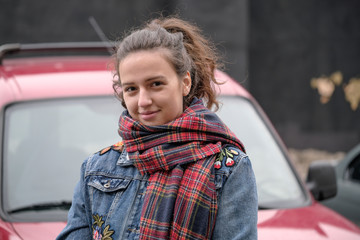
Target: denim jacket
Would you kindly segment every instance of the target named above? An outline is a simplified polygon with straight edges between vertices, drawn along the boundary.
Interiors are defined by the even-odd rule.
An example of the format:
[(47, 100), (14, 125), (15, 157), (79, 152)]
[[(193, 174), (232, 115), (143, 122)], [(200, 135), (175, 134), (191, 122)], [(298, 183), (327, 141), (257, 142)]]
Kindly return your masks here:
[[(129, 159), (125, 150), (120, 151), (109, 149), (105, 154), (97, 153), (88, 158), (82, 165), (80, 182), (76, 186), (71, 208), (69, 212), (67, 225), (56, 239), (94, 239), (99, 240), (138, 239), (141, 211), (148, 180), (148, 175), (141, 175)], [(222, 153), (225, 157), (218, 159), (215, 163), (215, 181), (218, 200), (218, 210), (212, 239), (257, 239), (257, 193), (255, 179), (250, 161), (246, 154), (231, 146), (227, 146)]]

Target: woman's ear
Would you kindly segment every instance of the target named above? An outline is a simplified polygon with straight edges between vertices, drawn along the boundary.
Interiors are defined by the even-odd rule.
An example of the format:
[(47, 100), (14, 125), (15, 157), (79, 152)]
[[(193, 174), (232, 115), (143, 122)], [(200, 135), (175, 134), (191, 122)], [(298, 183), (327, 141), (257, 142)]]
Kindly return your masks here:
[(182, 81), (183, 87), (183, 96), (187, 96), (190, 92), (191, 88), (191, 77), (189, 72), (187, 72), (183, 79), (183, 83)]

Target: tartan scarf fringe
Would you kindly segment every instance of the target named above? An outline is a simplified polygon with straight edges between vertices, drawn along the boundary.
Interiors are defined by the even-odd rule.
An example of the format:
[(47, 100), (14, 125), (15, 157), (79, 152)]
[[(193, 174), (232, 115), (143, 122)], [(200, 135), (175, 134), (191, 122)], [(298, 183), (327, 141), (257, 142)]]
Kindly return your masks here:
[(149, 184), (146, 191), (140, 222), (140, 239), (210, 239), (214, 227), (217, 209), (217, 198), (214, 180), (215, 176), (214, 164), (215, 158), (224, 144), (231, 144), (236, 146), (241, 150), (245, 152), (243, 145), (218, 117), (216, 114), (205, 108), (201, 100), (195, 98), (192, 103), (181, 116), (170, 123), (158, 126), (147, 126), (133, 120), (125, 110), (119, 121), (119, 133), (123, 140), (127, 153), (141, 174), (149, 174)]

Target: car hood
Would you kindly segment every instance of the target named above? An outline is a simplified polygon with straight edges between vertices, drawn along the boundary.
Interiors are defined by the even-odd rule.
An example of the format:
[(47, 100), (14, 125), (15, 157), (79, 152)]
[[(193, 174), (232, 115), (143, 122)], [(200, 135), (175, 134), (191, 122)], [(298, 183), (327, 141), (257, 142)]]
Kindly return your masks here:
[(13, 223), (13, 226), (18, 235), (24, 240), (44, 240), (55, 239), (57, 236), (66, 225), (66, 223), (64, 222), (50, 222), (46, 223), (40, 222), (42, 223)]
[(271, 210), (260, 210), (258, 214), (258, 239), (270, 239), (274, 240), (279, 239), (286, 239), (290, 240), (301, 239), (309, 239), (313, 240), (322, 239), (360, 239), (360, 229), (352, 223), (343, 217), (331, 210), (317, 203), (310, 205), (312, 206), (291, 209)]
[[(330, 210), (320, 204), (315, 203), (313, 205), (306, 207), (290, 209), (272, 210), (260, 210), (258, 214), (258, 240), (269, 239), (275, 240), (280, 239), (296, 240), (297, 239), (301, 240), (306, 239), (316, 240), (325, 239), (345, 239), (349, 240), (354, 239), (360, 239), (360, 229), (345, 218)], [(28, 240), (33, 239), (42, 240), (55, 239), (62, 229), (65, 227), (66, 223), (62, 222), (56, 222), (52, 223), (13, 223), (13, 227), (23, 240)]]

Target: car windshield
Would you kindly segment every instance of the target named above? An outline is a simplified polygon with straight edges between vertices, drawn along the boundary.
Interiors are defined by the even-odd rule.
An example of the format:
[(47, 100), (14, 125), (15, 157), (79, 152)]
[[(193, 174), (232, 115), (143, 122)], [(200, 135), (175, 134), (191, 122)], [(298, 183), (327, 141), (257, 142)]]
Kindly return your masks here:
[[(3, 154), (3, 204), (5, 212), (12, 214), (24, 214), (34, 211), (46, 212), (53, 209), (58, 211), (62, 209), (67, 210), (70, 205), (75, 185), (79, 178), (81, 165), (88, 155), (121, 140), (117, 133), (117, 124), (119, 116), (123, 109), (118, 101), (113, 97), (94, 97), (86, 98), (47, 100), (18, 103), (6, 107), (5, 116)], [(299, 183), (273, 136), (264, 122), (261, 115), (250, 101), (239, 97), (224, 97), (220, 99), (223, 104), (218, 113), (223, 120), (243, 142), (253, 165), (257, 181), (259, 200), (259, 206), (266, 208), (273, 208), (294, 207), (304, 202), (305, 196)]]
[(265, 118), (250, 101), (244, 98), (232, 96), (220, 98), (222, 105), (218, 113), (221, 118), (225, 123), (236, 135), (244, 144), (246, 152), (250, 159), (255, 173), (256, 178), (259, 202), (259, 208), (282, 208), (295, 207), (304, 203), (306, 197), (300, 184), (279, 146), (275, 139), (273, 134), (270, 130), (269, 126), (266, 125)]

